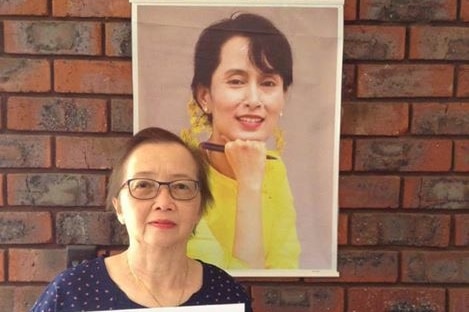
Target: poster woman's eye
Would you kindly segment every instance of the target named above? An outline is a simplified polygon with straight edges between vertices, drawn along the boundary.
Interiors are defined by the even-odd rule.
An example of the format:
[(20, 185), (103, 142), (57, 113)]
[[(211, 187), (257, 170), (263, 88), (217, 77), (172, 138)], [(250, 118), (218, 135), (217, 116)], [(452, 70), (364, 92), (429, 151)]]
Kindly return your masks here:
[(267, 79), (269, 80), (264, 80), (261, 84), (262, 86), (269, 87), (274, 87), (278, 84), (277, 83), (276, 81), (272, 79)]
[(228, 80), (228, 84), (236, 86), (239, 86), (244, 84), (244, 80), (239, 78), (232, 78)]
[(268, 74), (264, 76), (263, 75), (261, 82), (260, 80), (260, 85), (266, 87), (275, 87), (282, 84), (283, 82), (283, 81), (280, 75), (276, 74)]

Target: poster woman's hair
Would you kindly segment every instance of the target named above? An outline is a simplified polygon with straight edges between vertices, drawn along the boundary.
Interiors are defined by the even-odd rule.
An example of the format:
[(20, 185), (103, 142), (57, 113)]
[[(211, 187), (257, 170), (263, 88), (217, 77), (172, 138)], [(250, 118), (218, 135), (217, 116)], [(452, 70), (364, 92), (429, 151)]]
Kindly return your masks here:
[(241, 36), (249, 39), (249, 57), (252, 63), (263, 72), (279, 74), (282, 78), (284, 91), (286, 91), (293, 81), (292, 66), (292, 54), (290, 45), (285, 35), (268, 19), (259, 15), (247, 13), (235, 13), (230, 18), (224, 19), (213, 24), (204, 29), (199, 38), (196, 44), (194, 58), (194, 74), (191, 86), (194, 98), (196, 100), (196, 91), (198, 86), (210, 87), (212, 75), (220, 63), (221, 51), (223, 45), (230, 39), (236, 36)]

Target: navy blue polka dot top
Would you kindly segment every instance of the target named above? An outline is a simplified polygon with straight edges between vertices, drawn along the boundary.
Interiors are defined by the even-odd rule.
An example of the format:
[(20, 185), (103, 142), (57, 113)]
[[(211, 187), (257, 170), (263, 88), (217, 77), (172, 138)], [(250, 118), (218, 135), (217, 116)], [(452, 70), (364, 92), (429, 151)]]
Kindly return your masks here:
[[(69, 312), (126, 309), (140, 309), (145, 307), (130, 300), (126, 295), (114, 282), (110, 277), (105, 266), (103, 256), (95, 259), (82, 263), (61, 273), (50, 283), (29, 312)], [(213, 265), (202, 262), (203, 268), (203, 284), (200, 290), (193, 294), (182, 306), (239, 303), (245, 303), (245, 312), (251, 312), (251, 302), (242, 285), (235, 281), (228, 273)]]

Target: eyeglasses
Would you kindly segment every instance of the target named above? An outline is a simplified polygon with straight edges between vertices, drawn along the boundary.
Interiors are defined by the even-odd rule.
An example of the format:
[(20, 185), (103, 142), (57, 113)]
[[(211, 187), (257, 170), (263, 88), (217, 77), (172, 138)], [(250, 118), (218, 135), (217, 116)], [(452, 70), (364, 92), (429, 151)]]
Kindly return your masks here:
[(121, 187), (121, 188), (127, 185), (129, 189), (130, 195), (136, 199), (144, 200), (148, 199), (152, 199), (156, 197), (159, 193), (160, 188), (163, 184), (167, 186), (171, 197), (176, 200), (190, 200), (196, 197), (199, 190), (199, 181), (187, 179), (183, 180), (177, 180), (169, 182), (162, 182), (151, 179), (141, 178), (134, 178), (126, 181)]

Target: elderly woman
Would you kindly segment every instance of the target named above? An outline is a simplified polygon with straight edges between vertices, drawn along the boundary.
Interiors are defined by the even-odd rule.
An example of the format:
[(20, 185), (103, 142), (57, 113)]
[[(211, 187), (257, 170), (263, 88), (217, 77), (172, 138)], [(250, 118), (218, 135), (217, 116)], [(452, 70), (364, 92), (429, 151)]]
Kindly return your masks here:
[(100, 257), (69, 269), (58, 275), (50, 284), (31, 309), (32, 312), (49, 311), (86, 311), (128, 309), (151, 307), (180, 306), (233, 303), (245, 303), (245, 311), (251, 311), (250, 301), (242, 286), (220, 268), (188, 257), (186, 251), (188, 241), (212, 197), (209, 190), (203, 161), (198, 152), (191, 149), (177, 136), (161, 128), (148, 128), (139, 132), (129, 141), (115, 165), (110, 179), (108, 197), (108, 205), (114, 209), (120, 222), (126, 226), (129, 238), (129, 245), (127, 250), (119, 254), (105, 258)]

